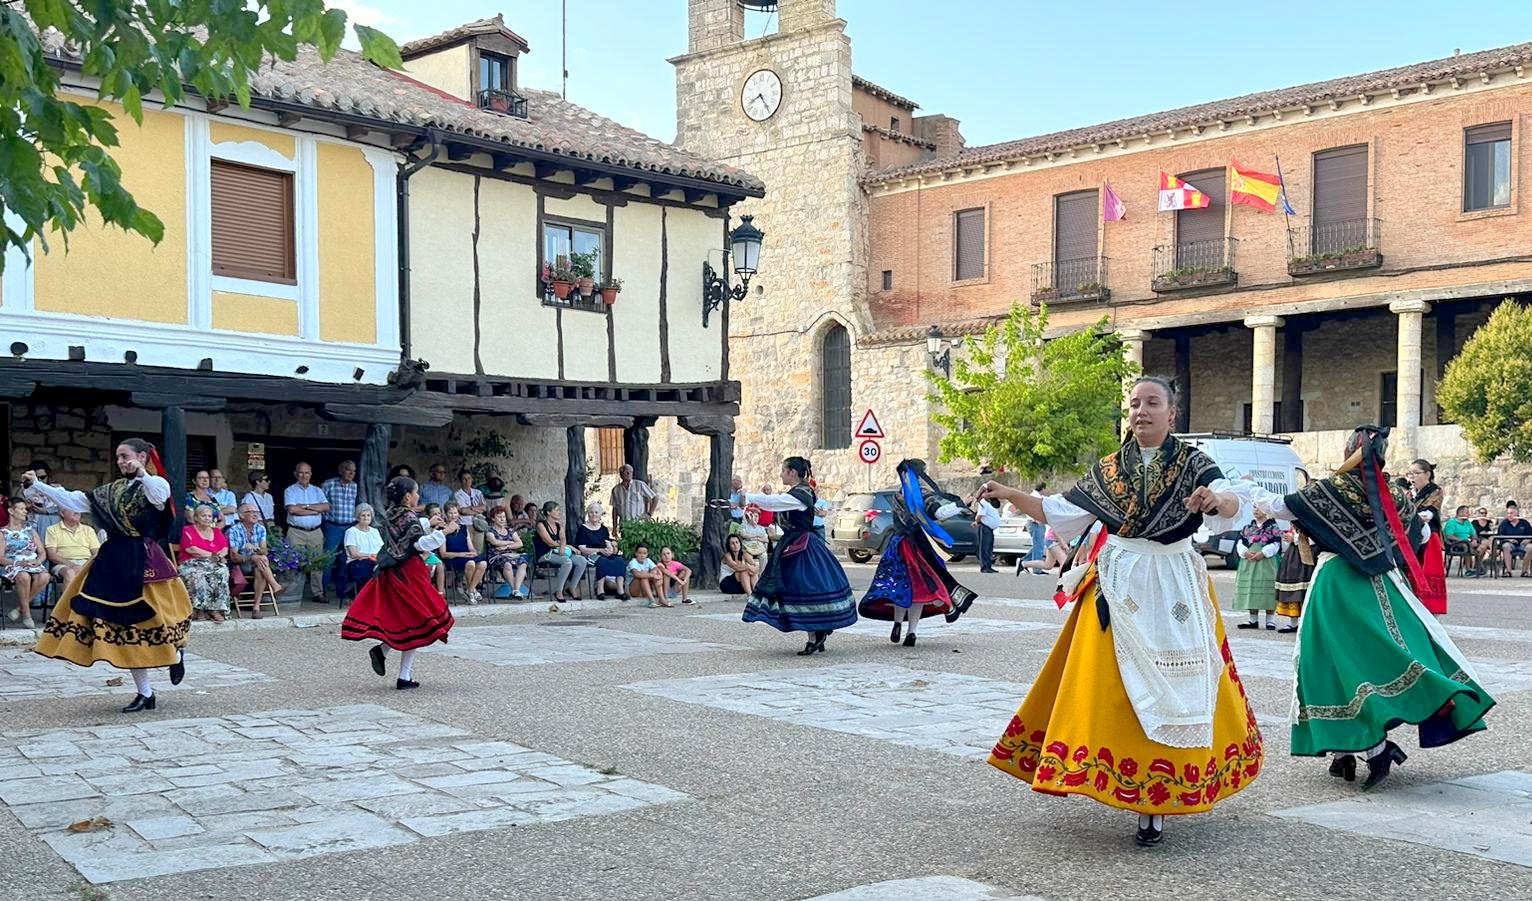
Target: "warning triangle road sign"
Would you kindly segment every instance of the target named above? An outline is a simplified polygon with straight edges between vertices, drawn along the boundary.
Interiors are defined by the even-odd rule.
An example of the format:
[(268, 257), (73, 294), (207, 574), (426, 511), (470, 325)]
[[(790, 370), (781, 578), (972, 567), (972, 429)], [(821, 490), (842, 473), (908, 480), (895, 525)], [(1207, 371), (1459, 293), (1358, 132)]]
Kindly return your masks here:
[(881, 438), (886, 437), (871, 408), (867, 408), (855, 432), (857, 438)]

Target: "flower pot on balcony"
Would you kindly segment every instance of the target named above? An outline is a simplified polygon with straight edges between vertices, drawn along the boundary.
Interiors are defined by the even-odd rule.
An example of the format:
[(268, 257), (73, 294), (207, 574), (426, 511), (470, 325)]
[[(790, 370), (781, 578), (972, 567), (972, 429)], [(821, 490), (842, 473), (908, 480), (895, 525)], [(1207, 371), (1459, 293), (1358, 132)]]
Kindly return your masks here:
[(1295, 276), (1321, 274), (1351, 270), (1375, 268), (1381, 266), (1382, 260), (1380, 252), (1374, 248), (1353, 248), (1347, 250), (1291, 259), (1289, 263), (1289, 273)]
[(608, 286), (603, 286), (600, 291), (601, 298), (605, 304), (610, 305), (614, 304), (620, 291), (620, 288)]
[(1235, 275), (1231, 267), (1217, 267), (1213, 268), (1188, 268), (1172, 270), (1153, 278), (1151, 288), (1157, 292), (1163, 292), (1197, 288), (1230, 285), (1235, 284)]
[(593, 277), (583, 276), (578, 278), (576, 284), (582, 297), (587, 299), (592, 296), (594, 289), (594, 281)]
[(1035, 289), (1032, 293), (1031, 298), (1031, 303), (1035, 306), (1056, 301), (1059, 295), (1057, 289), (1052, 287)]
[(566, 299), (574, 288), (574, 283), (568, 281), (556, 280), (552, 280), (549, 284), (556, 298), (560, 300)]

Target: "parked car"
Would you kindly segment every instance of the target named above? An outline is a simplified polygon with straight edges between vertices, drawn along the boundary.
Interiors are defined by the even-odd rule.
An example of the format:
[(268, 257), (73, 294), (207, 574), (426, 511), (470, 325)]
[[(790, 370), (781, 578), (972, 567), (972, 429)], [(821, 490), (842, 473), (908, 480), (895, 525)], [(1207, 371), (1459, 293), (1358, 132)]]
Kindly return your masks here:
[[(1308, 472), (1286, 438), (1259, 436), (1243, 436), (1220, 433), (1197, 433), (1176, 436), (1208, 454), (1219, 466), (1226, 478), (1236, 480), (1248, 477), (1269, 491), (1280, 494), (1292, 493), (1308, 482)], [(1237, 570), (1240, 560), (1234, 549), (1241, 530), (1249, 522), (1242, 522), (1234, 530), (1214, 534), (1204, 525), (1193, 537), (1194, 547), (1207, 558), (1221, 562), (1228, 568)]]
[[(843, 552), (854, 562), (865, 563), (882, 553), (892, 533), (893, 519), (893, 499), (899, 489), (890, 488), (876, 491), (852, 493), (828, 520), (827, 539), (832, 550)], [(937, 551), (955, 563), (976, 552), (976, 537), (973, 513), (966, 510), (961, 514), (940, 523), (955, 541), (950, 549), (936, 544)]]
[(1017, 559), (1024, 559), (1032, 549), (1032, 537), (1028, 528), (1033, 520), (1007, 503), (1002, 511), (1000, 527), (995, 530), (994, 551), (997, 561), (1006, 566), (1013, 566)]

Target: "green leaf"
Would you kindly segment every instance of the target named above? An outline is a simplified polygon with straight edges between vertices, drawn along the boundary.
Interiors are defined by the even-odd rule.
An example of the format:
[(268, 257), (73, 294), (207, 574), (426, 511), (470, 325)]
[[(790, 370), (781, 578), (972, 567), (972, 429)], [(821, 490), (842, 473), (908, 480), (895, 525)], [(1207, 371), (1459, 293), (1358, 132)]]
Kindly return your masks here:
[(363, 25), (356, 25), (354, 29), (360, 44), (363, 58), (382, 67), (390, 69), (399, 69), (403, 67), (403, 63), (398, 46), (392, 38), (377, 30)]

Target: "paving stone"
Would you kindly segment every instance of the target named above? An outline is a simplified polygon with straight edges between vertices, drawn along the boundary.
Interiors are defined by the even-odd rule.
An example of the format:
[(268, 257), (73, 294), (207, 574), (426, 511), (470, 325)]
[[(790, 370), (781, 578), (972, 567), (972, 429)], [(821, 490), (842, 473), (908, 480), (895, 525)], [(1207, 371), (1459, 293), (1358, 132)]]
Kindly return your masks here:
[[(920, 671), (884, 664), (846, 664), (830, 667), (707, 676), (635, 683), (624, 687), (640, 693), (793, 723), (883, 740), (910, 747), (940, 751), (966, 757), (982, 757), (999, 737), (1027, 691), (1028, 685), (959, 674)], [(945, 743), (933, 748), (932, 730), (940, 734)]]
[[(268, 711), (253, 715), (144, 722), (135, 726), (0, 733), (0, 762), (10, 765), (0, 786), (0, 799), (22, 823), (93, 883), (146, 878), (220, 867), (250, 865), (411, 843), (424, 836), (502, 828), (614, 813), (687, 799), (686, 795), (628, 778), (612, 778), (575, 763), (510, 742), (482, 740), (462, 730), (374, 705), (348, 705), (332, 709)], [(115, 825), (88, 833), (69, 833), (68, 824), (100, 816)], [(55, 760), (48, 775), (31, 774), (28, 752)], [(259, 757), (221, 751), (208, 740), (219, 739), (224, 748), (255, 744)], [(75, 755), (66, 759), (51, 757), (71, 748)]]
[[(14, 701), (116, 694), (121, 695), (123, 688), (105, 684), (110, 679), (120, 678), (132, 685), (125, 672), (104, 666), (85, 668), (42, 657), (24, 649), (0, 647), (0, 700)], [(185, 655), (186, 677), (180, 686), (170, 686), (167, 669), (151, 669), (151, 680), (156, 693), (208, 689), (268, 683), (275, 681), (269, 676), (189, 653)], [(95, 737), (115, 737), (97, 730)]]
[(577, 662), (617, 660), (656, 655), (703, 653), (744, 648), (675, 637), (633, 633), (591, 626), (572, 626), (555, 628), (533, 625), (504, 625), (460, 630), (449, 644), (431, 647), (426, 653), (447, 655), (500, 666), (525, 666)]
[(922, 901), (1043, 901), (1036, 896), (1024, 896), (968, 879), (951, 876), (932, 876), (873, 883), (829, 894), (816, 896), (808, 901), (908, 901), (913, 898)]

